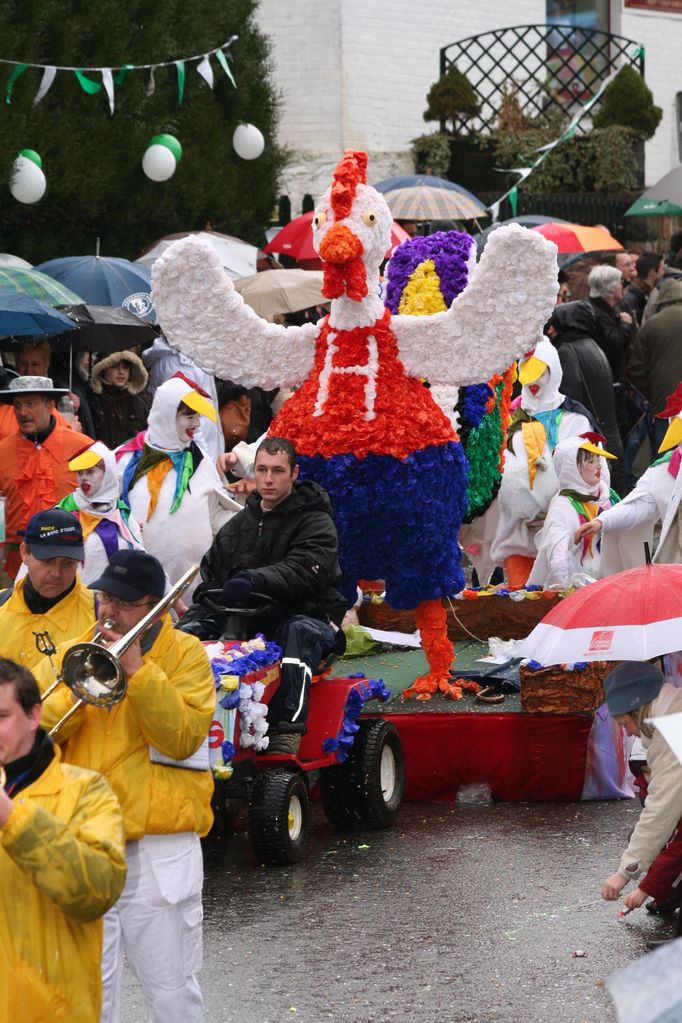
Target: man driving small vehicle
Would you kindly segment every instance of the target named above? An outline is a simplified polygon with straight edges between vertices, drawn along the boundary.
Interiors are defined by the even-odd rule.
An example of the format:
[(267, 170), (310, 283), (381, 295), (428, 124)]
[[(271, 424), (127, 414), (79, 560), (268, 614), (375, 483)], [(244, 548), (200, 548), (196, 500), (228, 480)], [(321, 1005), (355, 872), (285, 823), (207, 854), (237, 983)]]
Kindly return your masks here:
[(194, 594), (194, 602), (177, 627), (202, 639), (219, 639), (223, 629), (222, 616), (202, 603), (202, 595), (221, 590), (218, 603), (226, 608), (248, 608), (268, 597), (271, 602), (262, 613), (250, 618), (250, 633), (263, 632), (283, 648), (281, 682), (269, 706), (269, 752), (297, 754), (304, 733), (311, 677), (324, 657), (344, 647), (340, 625), (348, 604), (335, 586), (340, 577), (337, 534), (327, 493), (313, 481), (298, 481), (299, 471), (294, 446), (284, 438), (267, 437), (257, 449), (254, 471), (257, 489), (249, 496), (245, 507), (221, 528), (201, 563), (202, 582)]

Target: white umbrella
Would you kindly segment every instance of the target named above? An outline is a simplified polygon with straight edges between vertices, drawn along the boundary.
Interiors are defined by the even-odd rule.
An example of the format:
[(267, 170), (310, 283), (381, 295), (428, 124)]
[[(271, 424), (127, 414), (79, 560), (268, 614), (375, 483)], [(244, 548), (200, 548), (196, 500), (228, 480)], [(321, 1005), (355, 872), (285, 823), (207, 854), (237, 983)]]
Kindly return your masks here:
[(682, 968), (682, 939), (676, 939), (609, 976), (606, 980), (606, 986), (615, 1004), (619, 1023), (678, 1023), (682, 1018), (682, 986), (679, 981)]
[(197, 231), (195, 232), (182, 232), (166, 236), (158, 240), (142, 253), (136, 262), (151, 268), (154, 263), (176, 240), (191, 235), (211, 246), (218, 254), (226, 271), (232, 280), (236, 280), (256, 272), (258, 251), (257, 247), (249, 244), (235, 237), (212, 231)]
[(31, 269), (33, 265), (29, 262), (15, 255), (6, 253), (0, 253), (0, 267), (15, 267), (23, 269)]
[(273, 269), (254, 274), (236, 281), (235, 288), (242, 296), (245, 302), (261, 316), (269, 316), (302, 310), (327, 302), (321, 291), (323, 279), (322, 271), (298, 269)]

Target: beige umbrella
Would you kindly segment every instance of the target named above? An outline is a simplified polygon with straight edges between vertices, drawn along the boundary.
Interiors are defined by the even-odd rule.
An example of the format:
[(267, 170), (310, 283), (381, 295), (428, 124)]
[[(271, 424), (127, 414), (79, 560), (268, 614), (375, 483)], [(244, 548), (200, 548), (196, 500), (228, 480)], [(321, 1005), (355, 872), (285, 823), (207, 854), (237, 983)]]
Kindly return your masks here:
[(241, 294), (245, 302), (261, 316), (270, 316), (294, 312), (328, 302), (322, 294), (323, 271), (296, 269), (284, 269), (282, 270), (268, 270), (245, 277), (234, 282), (235, 289)]

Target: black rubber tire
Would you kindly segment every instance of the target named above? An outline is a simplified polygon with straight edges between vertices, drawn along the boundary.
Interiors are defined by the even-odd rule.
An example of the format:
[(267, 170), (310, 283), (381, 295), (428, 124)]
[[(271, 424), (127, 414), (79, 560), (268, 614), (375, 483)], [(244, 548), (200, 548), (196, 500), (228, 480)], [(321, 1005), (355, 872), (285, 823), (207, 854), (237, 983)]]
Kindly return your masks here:
[(253, 849), (257, 858), (266, 865), (291, 864), (298, 862), (304, 854), (309, 829), (310, 813), (308, 793), (304, 779), (299, 773), (276, 769), (259, 774), (253, 786), (249, 808), (249, 830)]
[[(325, 815), (336, 828), (345, 829), (361, 826), (388, 828), (394, 823), (402, 801), (404, 790), (404, 756), (398, 732), (392, 723), (381, 719), (360, 721), (360, 727), (347, 762), (323, 770), (320, 777), (320, 792)], [(382, 781), (382, 765), (384, 774)]]

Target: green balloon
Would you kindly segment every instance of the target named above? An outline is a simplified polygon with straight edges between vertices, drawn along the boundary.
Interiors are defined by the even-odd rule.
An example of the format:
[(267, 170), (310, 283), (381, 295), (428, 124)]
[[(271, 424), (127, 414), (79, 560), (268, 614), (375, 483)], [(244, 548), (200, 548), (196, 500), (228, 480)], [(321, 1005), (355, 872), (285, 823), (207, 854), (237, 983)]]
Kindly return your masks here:
[(18, 154), (30, 160), (40, 168), (42, 168), (42, 160), (39, 154), (35, 151), (31, 149), (22, 149)]
[(156, 144), (164, 146), (170, 150), (177, 162), (181, 161), (182, 151), (182, 147), (178, 139), (169, 134), (162, 133), (157, 135), (150, 139), (148, 146)]

